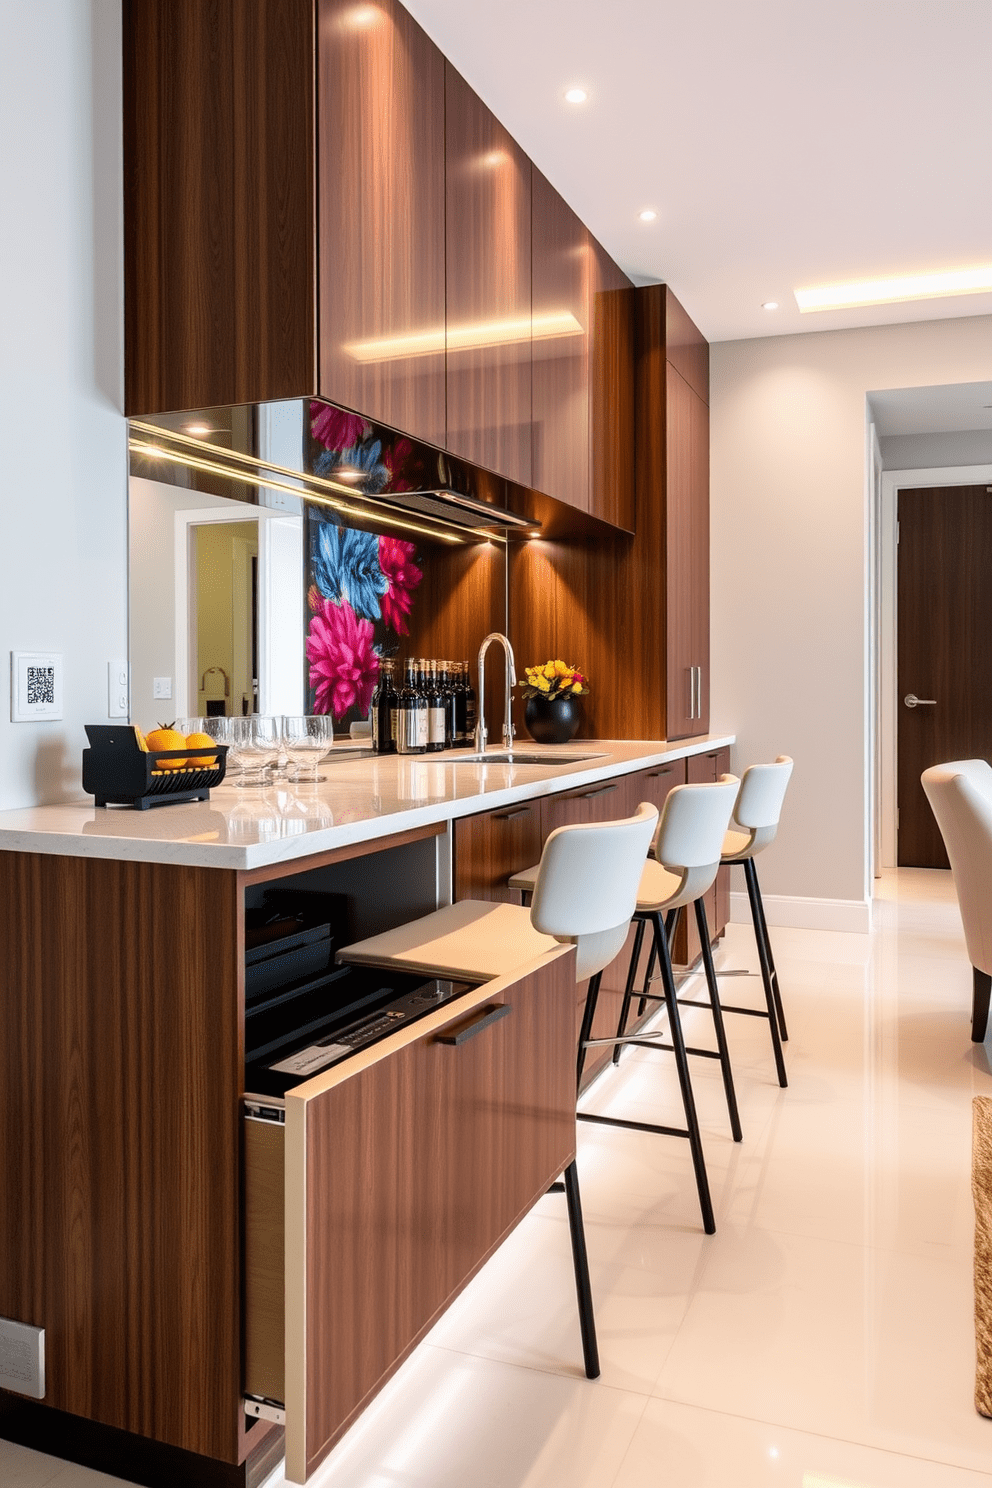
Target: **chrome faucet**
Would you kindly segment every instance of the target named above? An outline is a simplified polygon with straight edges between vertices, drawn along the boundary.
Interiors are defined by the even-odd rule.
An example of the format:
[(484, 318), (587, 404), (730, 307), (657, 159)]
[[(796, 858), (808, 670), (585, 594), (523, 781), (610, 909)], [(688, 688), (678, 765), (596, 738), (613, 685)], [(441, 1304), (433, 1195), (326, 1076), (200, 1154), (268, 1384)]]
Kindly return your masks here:
[(491, 642), (499, 641), (504, 648), (506, 668), (505, 697), (505, 716), (502, 735), (504, 749), (512, 751), (514, 732), (511, 719), (512, 691), (515, 684), (515, 662), (511, 643), (505, 634), (494, 632), (486, 636), (480, 647), (478, 658), (478, 716), (474, 743), (475, 753), (484, 753), (487, 746), (487, 731), (484, 718), (485, 678), (485, 656)]

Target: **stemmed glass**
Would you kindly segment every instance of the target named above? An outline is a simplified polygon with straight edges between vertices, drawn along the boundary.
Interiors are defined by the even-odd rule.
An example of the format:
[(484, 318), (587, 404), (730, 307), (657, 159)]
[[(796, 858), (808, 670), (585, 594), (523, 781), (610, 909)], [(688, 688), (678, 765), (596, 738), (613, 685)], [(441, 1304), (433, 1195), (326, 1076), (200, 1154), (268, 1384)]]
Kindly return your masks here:
[(230, 727), (230, 740), (239, 758), (242, 784), (262, 784), (266, 782), (268, 768), (278, 760), (280, 741), (279, 721), (275, 717), (254, 714), (242, 717), (234, 717), (228, 720)]
[(208, 717), (184, 719), (179, 725), (185, 733), (202, 732), (227, 748), (225, 779), (239, 781), (243, 770), (243, 750), (232, 729), (233, 723), (243, 721), (222, 715), (213, 715)]
[(329, 715), (307, 715), (303, 716), (284, 716), (282, 720), (282, 745), (289, 762), (290, 778), (301, 782), (316, 783), (320, 777), (317, 773), (319, 761), (327, 755), (333, 744), (333, 723)]

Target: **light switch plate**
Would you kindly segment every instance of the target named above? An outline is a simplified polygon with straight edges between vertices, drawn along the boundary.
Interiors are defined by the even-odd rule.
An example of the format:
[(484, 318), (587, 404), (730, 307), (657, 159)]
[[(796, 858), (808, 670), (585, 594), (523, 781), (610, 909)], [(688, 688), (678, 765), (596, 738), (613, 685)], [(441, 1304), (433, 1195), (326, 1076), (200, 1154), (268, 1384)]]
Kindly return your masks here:
[(153, 677), (153, 698), (158, 699), (172, 699), (172, 677)]
[(0, 1317), (0, 1387), (34, 1399), (43, 1399), (46, 1392), (45, 1365), (45, 1330)]
[(63, 716), (63, 657), (61, 653), (23, 653), (11, 652), (11, 721), (46, 721), (61, 720)]
[(108, 717), (113, 718), (127, 718), (129, 713), (129, 681), (128, 664), (126, 660), (108, 661)]

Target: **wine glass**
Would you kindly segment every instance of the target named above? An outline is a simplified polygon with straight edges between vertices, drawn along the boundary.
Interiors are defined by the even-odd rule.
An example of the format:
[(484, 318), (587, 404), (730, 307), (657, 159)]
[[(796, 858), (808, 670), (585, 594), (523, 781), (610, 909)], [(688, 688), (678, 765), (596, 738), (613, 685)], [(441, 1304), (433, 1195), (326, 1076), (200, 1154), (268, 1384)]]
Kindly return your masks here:
[(282, 721), (282, 740), (284, 749), (289, 761), (290, 778), (303, 782), (316, 783), (319, 778), (317, 772), (319, 762), (330, 750), (333, 744), (333, 724), (329, 715), (307, 715), (303, 716), (285, 716)]
[(239, 759), (242, 784), (266, 784), (268, 768), (278, 760), (280, 738), (278, 720), (274, 717), (255, 714), (227, 719), (230, 729), (230, 740)]

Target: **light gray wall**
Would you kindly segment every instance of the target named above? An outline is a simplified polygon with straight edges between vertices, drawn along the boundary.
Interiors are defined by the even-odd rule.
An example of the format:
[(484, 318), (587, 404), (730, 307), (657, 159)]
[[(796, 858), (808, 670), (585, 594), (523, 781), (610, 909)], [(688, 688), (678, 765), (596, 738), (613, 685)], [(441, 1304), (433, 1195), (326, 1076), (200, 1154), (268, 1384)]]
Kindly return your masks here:
[(884, 468), (888, 470), (933, 469), (956, 466), (980, 465), (992, 463), (992, 430), (978, 430), (882, 436), (879, 440)]
[(992, 317), (973, 318), (716, 344), (711, 354), (712, 554), (712, 728), (737, 732), (736, 768), (786, 752), (797, 760), (779, 839), (762, 859), (764, 889), (773, 894), (858, 903), (868, 894), (866, 851), (867, 717), (867, 617), (866, 394), (869, 390), (985, 380), (992, 374)]
[[(0, 669), (5, 696), (0, 702), (0, 809), (79, 796), (83, 723), (108, 721), (107, 662), (127, 655), (126, 425), (122, 415), (121, 25), (119, 0), (3, 0), (0, 54), (0, 261), (3, 276), (0, 336)], [(62, 723), (11, 724), (9, 705), (9, 652), (50, 648), (65, 657), (65, 717)]]

